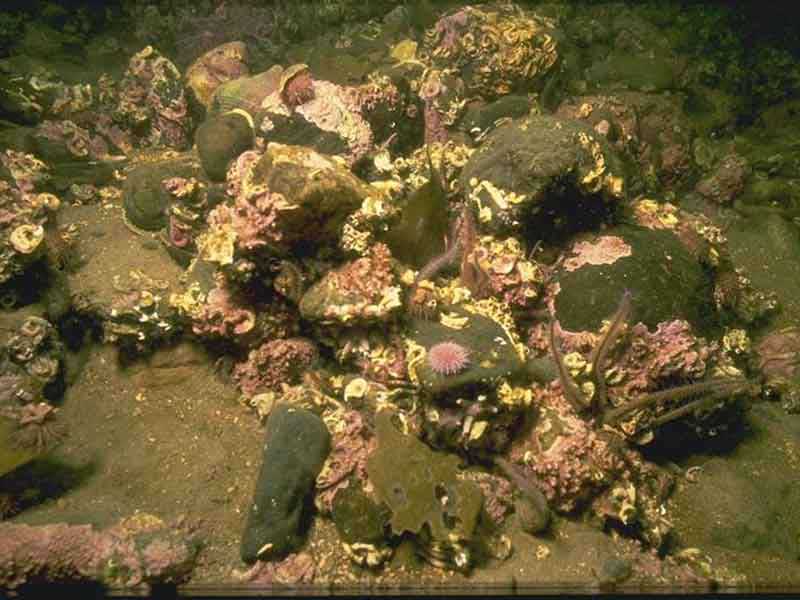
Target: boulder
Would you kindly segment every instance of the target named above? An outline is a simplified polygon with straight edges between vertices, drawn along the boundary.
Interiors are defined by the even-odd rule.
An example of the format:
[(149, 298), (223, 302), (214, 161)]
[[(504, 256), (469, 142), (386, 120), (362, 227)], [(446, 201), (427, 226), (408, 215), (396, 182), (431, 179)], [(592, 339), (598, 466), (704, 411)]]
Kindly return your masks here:
[(330, 449), (330, 434), (320, 418), (305, 409), (280, 405), (272, 411), (267, 422), (261, 469), (257, 480), (254, 498), (249, 511), (241, 543), (241, 559), (247, 563), (282, 558), (299, 548), (302, 543), (303, 522), (311, 503), (310, 495)]

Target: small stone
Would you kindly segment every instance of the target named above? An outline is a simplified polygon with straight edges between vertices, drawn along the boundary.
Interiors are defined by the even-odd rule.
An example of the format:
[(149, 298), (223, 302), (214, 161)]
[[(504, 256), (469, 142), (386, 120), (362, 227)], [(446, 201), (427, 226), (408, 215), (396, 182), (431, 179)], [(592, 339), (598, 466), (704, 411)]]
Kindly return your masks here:
[(628, 579), (632, 573), (632, 566), (630, 561), (626, 559), (616, 557), (612, 557), (605, 560), (602, 565), (598, 574), (598, 580), (601, 585), (612, 585), (621, 583)]
[(530, 534), (536, 534), (546, 530), (550, 523), (550, 512), (542, 510), (526, 496), (520, 496), (515, 502), (515, 511), (518, 517), (519, 524), (523, 531)]
[(332, 517), (341, 538), (347, 544), (374, 544), (383, 541), (386, 528), (388, 524), (388, 512), (383, 509), (360, 490), (348, 487), (337, 492), (333, 502)]

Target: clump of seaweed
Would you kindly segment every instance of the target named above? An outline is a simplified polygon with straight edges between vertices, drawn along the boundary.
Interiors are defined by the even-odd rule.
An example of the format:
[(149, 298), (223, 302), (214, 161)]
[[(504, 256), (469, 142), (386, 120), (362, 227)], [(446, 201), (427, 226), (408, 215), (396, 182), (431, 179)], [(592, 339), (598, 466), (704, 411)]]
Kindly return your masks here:
[[(421, 282), (430, 279), (448, 267), (460, 260), (460, 281), (471, 293), (474, 299), (484, 298), (490, 290), (489, 277), (472, 254), (477, 242), (477, 228), (474, 217), (469, 207), (465, 203), (458, 216), (452, 221), (449, 234), (445, 240), (445, 251), (429, 260), (419, 271), (413, 282), (409, 295), (408, 310), (412, 315), (430, 319), (434, 315), (426, 309), (424, 302), (420, 301), (418, 294)], [(441, 172), (437, 174), (433, 168), (429, 150), (426, 146), (431, 180), (436, 180), (436, 185), (444, 194), (448, 187)]]

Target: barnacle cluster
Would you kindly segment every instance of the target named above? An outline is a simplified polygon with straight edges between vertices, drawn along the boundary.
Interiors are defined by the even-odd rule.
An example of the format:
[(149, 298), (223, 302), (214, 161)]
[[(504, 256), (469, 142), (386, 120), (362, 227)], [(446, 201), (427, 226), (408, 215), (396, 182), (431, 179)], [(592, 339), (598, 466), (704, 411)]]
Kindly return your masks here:
[(166, 294), (170, 286), (167, 281), (154, 278), (140, 271), (130, 271), (127, 278), (114, 276), (113, 286), (116, 292), (103, 323), (103, 333), (105, 341), (142, 350), (170, 338), (180, 331), (176, 322), (176, 313), (169, 303)]
[(185, 251), (192, 252), (196, 250), (195, 241), (197, 236), (205, 230), (205, 222), (208, 204), (206, 186), (195, 178), (172, 177), (164, 180), (162, 184), (170, 195), (171, 201), (168, 206), (169, 213), (166, 238), (169, 244)]
[(33, 316), (28, 318), (9, 336), (0, 352), (0, 363), (3, 375), (3, 389), (0, 395), (0, 405), (11, 405), (30, 404), (42, 400), (45, 389), (57, 379), (61, 372), (64, 348), (55, 327), (45, 319)]
[(260, 124), (260, 130), (266, 137), (275, 126), (274, 119), (298, 115), (324, 132), (335, 134), (344, 140), (348, 150), (344, 155), (348, 165), (352, 165), (369, 151), (373, 142), (373, 132), (361, 111), (358, 96), (343, 87), (328, 81), (312, 79), (306, 65), (295, 65), (283, 71), (275, 91), (262, 100), (258, 116), (263, 115)]
[(473, 251), (474, 260), (487, 276), (493, 295), (497, 295), (509, 306), (519, 309), (530, 308), (539, 296), (539, 288), (543, 280), (543, 274), (537, 264), (527, 258), (517, 239), (512, 236), (501, 241), (492, 236), (482, 236)]
[(550, 19), (529, 13), (513, 5), (496, 5), (487, 7), (467, 6), (451, 11), (440, 18), (434, 26), (426, 32), (425, 48), (435, 64), (446, 64), (462, 73), (469, 73), (464, 82), (468, 93), (480, 95), (489, 99), (513, 92), (535, 88), (554, 67), (559, 59), (558, 45), (554, 36), (555, 22)]
[(16, 186), (5, 180), (0, 180), (0, 286), (25, 269), (43, 255), (46, 246), (45, 229), (52, 220), (53, 213), (61, 206), (58, 197), (49, 192), (37, 192), (35, 187), (45, 173), (43, 164), (30, 155), (24, 155), (8, 150), (4, 154), (0, 154), (0, 162), (8, 168), (16, 180)]
[(56, 417), (57, 409), (50, 403), (53, 399), (53, 390), (62, 376), (64, 348), (55, 326), (43, 318), (32, 316), (10, 330), (10, 335), (4, 335), (0, 349), (0, 381), (2, 385), (0, 392), (0, 476), (51, 449), (64, 438), (65, 428)]
[(191, 123), (186, 95), (180, 72), (172, 62), (152, 46), (148, 46), (131, 58), (128, 68), (120, 83), (116, 108), (115, 119), (124, 123), (133, 129), (146, 128), (147, 132), (145, 138), (150, 145), (163, 145), (175, 148), (186, 148), (189, 144), (189, 134)]

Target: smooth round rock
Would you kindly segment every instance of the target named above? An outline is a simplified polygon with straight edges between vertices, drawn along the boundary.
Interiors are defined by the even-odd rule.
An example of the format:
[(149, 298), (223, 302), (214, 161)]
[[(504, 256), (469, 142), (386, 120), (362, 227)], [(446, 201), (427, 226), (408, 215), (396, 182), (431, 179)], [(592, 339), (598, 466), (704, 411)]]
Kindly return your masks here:
[(251, 148), (254, 143), (254, 135), (251, 122), (246, 116), (239, 112), (232, 112), (221, 115), (210, 117), (197, 128), (195, 140), (203, 169), (212, 181), (224, 181), (229, 163), (245, 151)]

